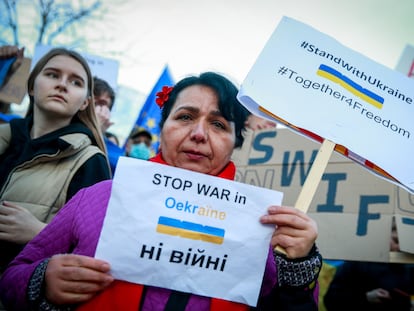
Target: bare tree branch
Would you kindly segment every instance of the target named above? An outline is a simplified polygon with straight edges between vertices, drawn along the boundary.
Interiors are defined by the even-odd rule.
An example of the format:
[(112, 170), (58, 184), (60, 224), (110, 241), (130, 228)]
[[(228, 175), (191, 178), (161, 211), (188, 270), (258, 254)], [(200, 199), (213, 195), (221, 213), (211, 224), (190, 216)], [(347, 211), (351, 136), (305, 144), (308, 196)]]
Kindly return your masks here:
[(40, 22), (39, 33), (37, 41), (40, 44), (46, 42), (51, 45), (54, 39), (70, 27), (84, 20), (89, 17), (101, 7), (101, 0), (97, 0), (87, 7), (81, 3), (79, 8), (75, 8), (75, 5), (70, 1), (39, 0), (38, 1), (38, 6), (40, 17)]
[[(79, 49), (86, 50), (93, 46), (92, 50), (105, 50), (106, 53), (110, 53), (105, 44), (111, 41), (111, 35), (104, 31), (107, 27), (117, 27), (117, 23), (116, 18), (107, 18), (107, 11), (116, 8), (121, 8), (124, 4), (124, 0), (111, 0), (110, 3), (102, 0), (0, 0), (0, 45), (13, 44), (26, 46), (26, 51), (30, 54), (32, 46), (37, 44), (60, 45), (75, 47)], [(86, 27), (90, 28), (92, 27), (98, 30), (97, 32), (87, 32), (83, 31)]]
[(68, 10), (62, 14), (64, 16), (68, 17), (63, 20), (62, 19), (62, 24), (58, 26), (56, 30), (52, 32), (49, 36), (48, 43), (51, 44), (54, 39), (61, 33), (65, 31), (66, 29), (74, 24), (83, 20), (89, 17), (95, 11), (102, 5), (99, 1), (95, 1), (89, 8), (81, 8), (78, 12), (74, 12), (71, 8), (65, 8)]
[(3, 0), (2, 2), (4, 7), (4, 11), (0, 10), (4, 13), (1, 14), (2, 25), (5, 29), (7, 32), (7, 30), (12, 32), (11, 33), (13, 38), (13, 44), (19, 45), (18, 31), (17, 18), (16, 0)]

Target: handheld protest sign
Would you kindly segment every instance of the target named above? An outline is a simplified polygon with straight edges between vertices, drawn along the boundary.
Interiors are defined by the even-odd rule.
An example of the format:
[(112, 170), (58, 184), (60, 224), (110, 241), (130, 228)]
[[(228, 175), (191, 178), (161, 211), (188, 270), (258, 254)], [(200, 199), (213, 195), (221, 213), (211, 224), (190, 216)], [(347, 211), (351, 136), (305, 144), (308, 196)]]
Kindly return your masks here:
[[(242, 84), (238, 96), (239, 101), (251, 112), (261, 117), (284, 124), (291, 130), (320, 142), (331, 141), (335, 150), (366, 168), (372, 173), (414, 193), (414, 162), (410, 159), (414, 149), (414, 126), (411, 119), (413, 112), (414, 82), (402, 74), (387, 68), (342, 45), (334, 39), (304, 24), (290, 18), (283, 17)], [(301, 208), (312, 200), (314, 192), (307, 189), (309, 183), (315, 190), (321, 178), (306, 180), (295, 207)]]
[(95, 256), (111, 263), (111, 274), (117, 279), (140, 284), (154, 286), (243, 303), (256, 307), (269, 253), (269, 246), (274, 226), (260, 224), (259, 217), (266, 213), (267, 206), (282, 203), (282, 192), (253, 186), (162, 164), (125, 157), (119, 159), (113, 182), (111, 195)]
[(286, 125), (293, 130), (311, 137), (315, 136), (332, 141), (336, 144), (335, 150), (364, 166), (372, 172), (414, 193), (414, 163), (411, 158), (414, 148), (414, 126), (411, 116), (413, 115), (414, 81), (400, 73), (385, 67), (342, 45), (334, 39), (308, 26), (290, 18), (284, 17), (279, 24), (243, 82), (237, 98), (254, 114)]

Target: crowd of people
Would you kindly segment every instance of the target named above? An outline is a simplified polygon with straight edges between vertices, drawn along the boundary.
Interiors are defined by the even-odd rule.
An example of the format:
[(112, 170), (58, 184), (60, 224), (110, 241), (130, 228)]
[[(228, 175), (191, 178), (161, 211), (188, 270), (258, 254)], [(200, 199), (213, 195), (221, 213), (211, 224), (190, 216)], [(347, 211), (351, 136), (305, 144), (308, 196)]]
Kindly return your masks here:
[[(64, 48), (53, 48), (39, 59), (31, 71), (27, 83), (27, 92), (30, 102), (26, 116), (0, 124), (0, 292), (0, 310), (246, 310), (318, 310), (318, 276), (322, 266), (322, 257), (316, 244), (318, 233), (317, 224), (310, 216), (292, 207), (276, 205), (263, 208), (266, 212), (258, 221), (275, 229), (270, 241), (260, 294), (256, 307), (209, 297), (114, 279), (110, 272), (111, 263), (94, 258), (97, 245), (110, 198), (114, 172), (120, 155), (137, 158), (231, 180), (235, 178), (236, 168), (231, 158), (234, 150), (242, 146), (246, 129), (258, 130), (276, 127), (273, 123), (250, 114), (237, 100), (237, 87), (222, 74), (208, 72), (183, 78), (171, 88), (167, 88), (157, 102), (161, 110), (159, 150), (151, 150), (152, 134), (141, 128), (134, 128), (124, 146), (120, 146), (117, 137), (109, 131), (111, 124), (111, 111), (115, 102), (115, 92), (106, 81), (93, 76), (86, 60), (77, 52)], [(14, 57), (16, 63), (8, 70), (11, 75), (23, 52), (14, 46), (0, 49), (0, 57)], [(413, 292), (411, 277), (408, 287), (394, 283), (387, 296)], [(326, 306), (339, 299), (334, 288), (340, 283), (335, 279), (326, 299)], [(351, 268), (344, 265), (344, 272), (338, 271), (336, 279), (340, 279), (354, 269), (359, 273), (364, 268)], [(374, 295), (371, 291), (365, 298), (382, 301), (379, 290)], [(115, 145), (123, 152), (111, 153)], [(221, 280), (211, 279), (213, 285)], [(328, 310), (341, 310), (335, 306)], [(277, 245), (283, 252), (275, 251)]]

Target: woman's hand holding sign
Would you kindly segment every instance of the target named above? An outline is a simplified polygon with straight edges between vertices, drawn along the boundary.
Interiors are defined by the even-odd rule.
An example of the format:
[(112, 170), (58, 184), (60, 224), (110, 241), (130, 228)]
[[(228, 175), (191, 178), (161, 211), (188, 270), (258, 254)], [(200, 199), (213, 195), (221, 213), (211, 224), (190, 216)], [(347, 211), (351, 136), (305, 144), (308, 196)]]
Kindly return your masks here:
[[(45, 276), (46, 284), (46, 298), (51, 302), (58, 305), (63, 304), (75, 304), (89, 300), (92, 297), (98, 292), (110, 285), (114, 279), (109, 273), (110, 267), (108, 263), (104, 261), (87, 256), (72, 254), (54, 255), (49, 261)], [(48, 284), (53, 284), (53, 286), (48, 286)]]
[(268, 214), (263, 216), (260, 220), (262, 224), (272, 224), (276, 227), (271, 240), (272, 247), (281, 246), (285, 251), (287, 257), (291, 259), (305, 257), (309, 254), (311, 249), (315, 242), (318, 234), (317, 226), (316, 222), (303, 212), (293, 207), (279, 206), (270, 206), (268, 210)]

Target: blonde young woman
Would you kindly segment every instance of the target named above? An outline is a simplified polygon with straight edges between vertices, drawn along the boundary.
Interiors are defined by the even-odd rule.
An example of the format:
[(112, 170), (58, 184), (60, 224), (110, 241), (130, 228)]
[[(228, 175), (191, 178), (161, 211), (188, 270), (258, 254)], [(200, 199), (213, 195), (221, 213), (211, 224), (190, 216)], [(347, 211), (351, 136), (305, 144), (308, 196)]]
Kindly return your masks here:
[(9, 124), (0, 124), (0, 275), (6, 266), (31, 239), (40, 232), (66, 202), (80, 189), (111, 178), (105, 148), (96, 118), (93, 103), (93, 79), (88, 65), (84, 58), (76, 52), (60, 48), (51, 50), (38, 61), (29, 76), (27, 85), (30, 104), (25, 118), (12, 120)]

